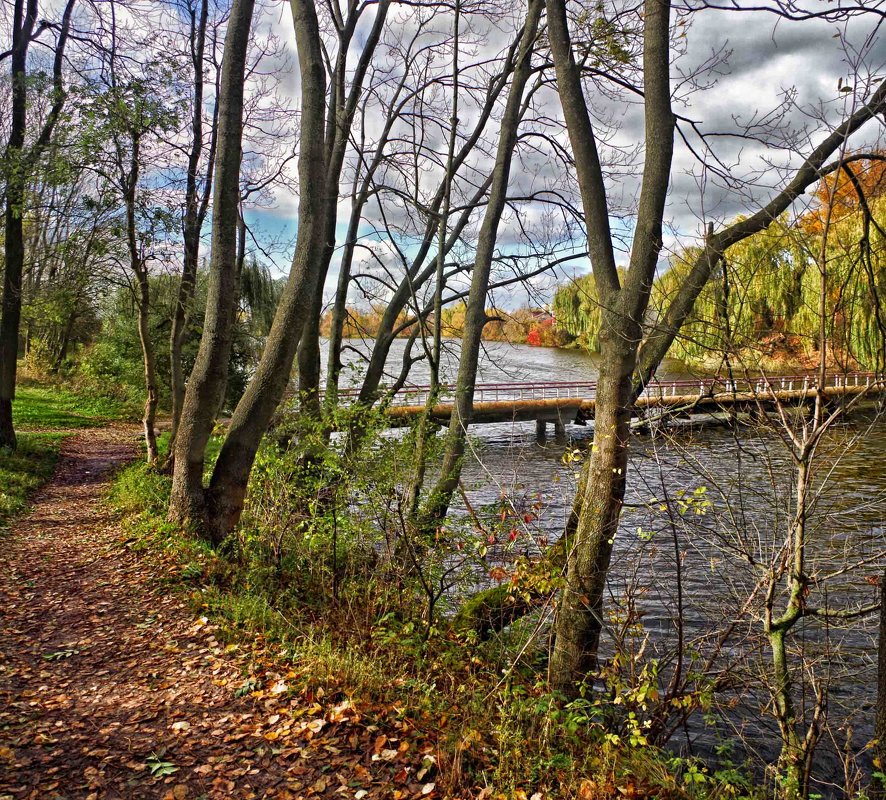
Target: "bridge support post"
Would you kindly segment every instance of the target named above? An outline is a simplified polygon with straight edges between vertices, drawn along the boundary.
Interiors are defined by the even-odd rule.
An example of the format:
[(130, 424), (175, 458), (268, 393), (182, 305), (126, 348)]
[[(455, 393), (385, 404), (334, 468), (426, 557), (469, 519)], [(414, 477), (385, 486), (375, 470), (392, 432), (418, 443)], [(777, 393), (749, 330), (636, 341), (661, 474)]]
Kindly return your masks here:
[(558, 444), (565, 443), (566, 439), (565, 423), (559, 419), (554, 422), (555, 440)]
[(546, 426), (547, 423), (541, 419), (536, 419), (536, 443), (541, 445), (545, 444), (547, 439)]

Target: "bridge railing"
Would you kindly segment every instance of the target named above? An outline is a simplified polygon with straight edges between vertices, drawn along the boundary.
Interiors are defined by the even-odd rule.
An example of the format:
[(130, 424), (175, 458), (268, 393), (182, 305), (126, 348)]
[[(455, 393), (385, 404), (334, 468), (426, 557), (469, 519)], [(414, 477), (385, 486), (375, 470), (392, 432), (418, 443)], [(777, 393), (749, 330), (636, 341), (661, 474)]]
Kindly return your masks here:
[[(818, 375), (809, 373), (752, 378), (715, 376), (696, 379), (654, 380), (648, 384), (643, 394), (650, 397), (687, 396), (699, 396), (729, 393), (769, 394), (773, 392), (810, 390), (818, 385)], [(569, 399), (593, 400), (596, 396), (597, 381), (538, 382), (482, 383), (475, 385), (474, 402), (506, 402)], [(405, 385), (393, 397), (392, 406), (419, 406), (427, 403), (430, 392), (429, 385)], [(876, 374), (868, 372), (828, 373), (826, 385), (830, 387), (861, 386), (870, 385), (877, 380)], [(437, 401), (444, 404), (454, 401), (456, 385), (448, 384), (440, 387)], [(354, 401), (359, 393), (358, 389), (340, 389), (338, 395), (340, 401), (346, 403)]]

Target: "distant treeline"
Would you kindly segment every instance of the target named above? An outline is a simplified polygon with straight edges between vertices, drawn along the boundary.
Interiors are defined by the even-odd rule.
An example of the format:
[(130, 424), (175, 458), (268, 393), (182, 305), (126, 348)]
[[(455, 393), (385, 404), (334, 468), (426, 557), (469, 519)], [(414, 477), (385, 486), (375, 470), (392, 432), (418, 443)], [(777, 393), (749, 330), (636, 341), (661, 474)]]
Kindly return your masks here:
[[(857, 168), (869, 213), (863, 213), (853, 183), (844, 179), (834, 188), (831, 181), (821, 183), (812, 210), (790, 221), (786, 215), (764, 231), (729, 249), (715, 274), (696, 301), (694, 308), (669, 354), (684, 361), (712, 366), (726, 354), (794, 365), (815, 362), (822, 333), (820, 307), (825, 304), (825, 335), (834, 365), (883, 368), (886, 324), (886, 165), (876, 160)], [(588, 349), (598, 350), (601, 315), (593, 275), (585, 275), (559, 287), (552, 305), (557, 326)], [(653, 327), (684, 282), (699, 250), (690, 248), (671, 257), (669, 265), (655, 280), (646, 325)], [(822, 301), (821, 292), (823, 270), (828, 289)]]
[[(551, 312), (543, 308), (522, 307), (515, 310), (488, 309), (487, 314), (490, 319), (483, 331), (483, 339), (490, 341), (506, 341), (512, 343), (551, 347), (563, 346), (573, 340), (572, 336), (555, 324), (555, 318)], [(345, 338), (357, 338), (376, 335), (385, 308), (380, 305), (376, 307), (349, 307), (344, 334)], [(460, 338), (463, 333), (465, 305), (461, 302), (443, 309), (441, 326), (444, 338)], [(410, 324), (407, 315), (402, 315), (397, 326), (400, 330), (399, 336), (404, 338), (410, 336), (418, 323)], [(331, 327), (331, 311), (322, 316), (321, 334), (328, 337)], [(432, 336), (433, 321), (425, 322), (428, 337)]]

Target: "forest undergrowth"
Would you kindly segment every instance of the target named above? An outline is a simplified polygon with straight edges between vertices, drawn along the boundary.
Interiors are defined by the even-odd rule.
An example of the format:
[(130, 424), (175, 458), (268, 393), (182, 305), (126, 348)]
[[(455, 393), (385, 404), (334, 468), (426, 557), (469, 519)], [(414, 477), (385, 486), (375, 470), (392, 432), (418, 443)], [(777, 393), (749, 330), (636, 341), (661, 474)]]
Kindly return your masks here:
[[(496, 526), (477, 531), (479, 510), (472, 520), (440, 532), (433, 546), (423, 547), (404, 536), (395, 498), (410, 438), (375, 438), (348, 465), (337, 447), (294, 446), (311, 438), (278, 436), (263, 447), (238, 533), (216, 551), (165, 519), (171, 481), (143, 463), (131, 465), (117, 476), (109, 500), (124, 516), (127, 542), (155, 564), (158, 580), (191, 598), (194, 613), (212, 619), (232, 641), (266, 640), (295, 676), (291, 689), (307, 697), (338, 698), (379, 717), (403, 719), (422, 741), (434, 744), (422, 776), (449, 797), (581, 798), (585, 800), (616, 797), (713, 798), (761, 797), (741, 770), (730, 764), (716, 772), (697, 760), (680, 757), (653, 745), (644, 734), (658, 697), (653, 674), (631, 682), (616, 667), (570, 702), (547, 689), (548, 626), (540, 614), (530, 615), (486, 640), (457, 623), (465, 570), (488, 569), (486, 554), (493, 541), (515, 538), (515, 523), (510, 514), (495, 512)], [(510, 591), (524, 591), (512, 574)], [(489, 572), (501, 580), (500, 566)]]

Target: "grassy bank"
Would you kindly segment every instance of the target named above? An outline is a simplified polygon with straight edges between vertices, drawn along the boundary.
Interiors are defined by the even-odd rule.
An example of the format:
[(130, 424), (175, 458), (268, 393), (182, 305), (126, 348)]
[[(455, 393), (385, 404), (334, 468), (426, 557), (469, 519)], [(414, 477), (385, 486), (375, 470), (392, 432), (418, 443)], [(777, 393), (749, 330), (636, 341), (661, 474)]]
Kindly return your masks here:
[(71, 429), (99, 427), (113, 421), (133, 418), (133, 410), (124, 403), (103, 396), (73, 391), (61, 385), (28, 381), (18, 387), (13, 405), (13, 418), (18, 429), (27, 430)]
[[(416, 752), (426, 754), (423, 779), (436, 782), (437, 796), (500, 798), (663, 798), (732, 798), (753, 796), (753, 790), (736, 770), (715, 774), (694, 760), (680, 758), (646, 743), (639, 714), (645, 701), (626, 691), (609, 697), (593, 692), (569, 704), (548, 692), (545, 683), (546, 646), (538, 641), (534, 620), (515, 625), (502, 637), (486, 643), (452, 629), (443, 617), (427, 630), (407, 585), (393, 586), (378, 577), (380, 570), (353, 571), (333, 585), (316, 578), (324, 569), (319, 549), (299, 562), (273, 556), (255, 544), (257, 539), (282, 541), (286, 530), (255, 529), (259, 511), (281, 484), (278, 473), (262, 488), (254, 489), (240, 532), (218, 553), (165, 521), (170, 480), (137, 463), (118, 475), (109, 500), (126, 519), (126, 544), (156, 564), (157, 579), (170, 589), (190, 595), (196, 615), (204, 615), (222, 627), (222, 639), (253, 652), (255, 662), (237, 691), (260, 699), (269, 690), (262, 675), (285, 675), (290, 691), (307, 703), (349, 703), (383, 735), (399, 737)], [(269, 469), (260, 456), (255, 485), (262, 487), (261, 471)], [(333, 547), (333, 562), (355, 557)], [(299, 548), (319, 531), (302, 534)], [(284, 524), (297, 528), (291, 516)]]
[(0, 449), (0, 532), (6, 527), (11, 519), (21, 513), (26, 508), (29, 496), (46, 482), (53, 474), (64, 435), (59, 433), (21, 433), (19, 437), (18, 448), (14, 453)]
[(112, 421), (128, 418), (130, 410), (124, 404), (104, 397), (75, 392), (52, 383), (25, 379), (17, 389), (12, 409), (18, 437), (18, 446), (15, 452), (0, 449), (0, 530), (4, 529), (14, 517), (22, 513), (27, 507), (29, 497), (53, 476), (64, 438), (78, 429), (103, 426)]

